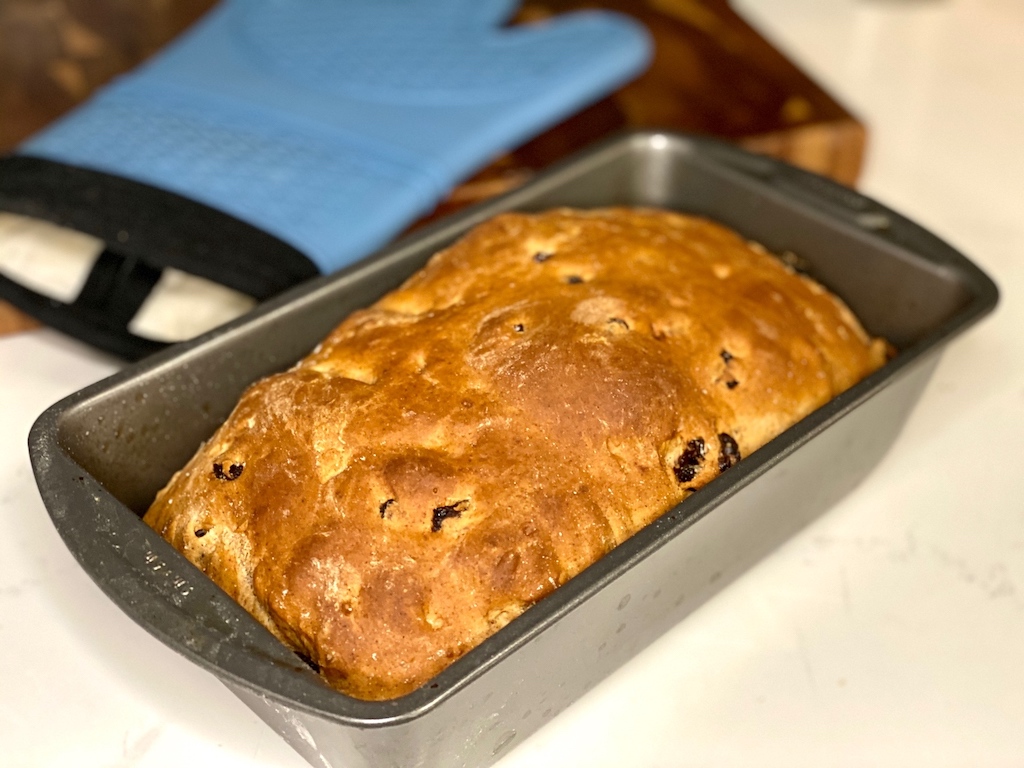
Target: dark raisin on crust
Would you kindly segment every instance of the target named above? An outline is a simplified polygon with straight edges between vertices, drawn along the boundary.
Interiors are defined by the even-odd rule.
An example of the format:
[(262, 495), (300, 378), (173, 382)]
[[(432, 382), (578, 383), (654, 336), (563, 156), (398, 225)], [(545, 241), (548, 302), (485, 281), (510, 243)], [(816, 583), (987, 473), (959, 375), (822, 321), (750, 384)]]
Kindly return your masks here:
[(741, 459), (740, 450), (734, 438), (727, 433), (722, 432), (718, 435), (720, 446), (720, 451), (718, 459), (719, 472), (723, 472), (738, 463)]
[(700, 436), (689, 441), (686, 447), (677, 459), (673, 471), (679, 483), (686, 483), (692, 481), (703, 463), (706, 450), (705, 441)]
[(208, 530), (203, 528), (198, 528), (194, 530), (194, 534), (197, 538), (201, 538), (205, 536), (208, 532)]
[(380, 504), (379, 511), (380, 516), (383, 520), (386, 516), (386, 513), (389, 506), (395, 502), (395, 498), (390, 498)]
[(731, 390), (735, 388), (739, 385), (739, 381), (735, 380), (736, 379), (732, 379), (726, 382), (727, 388)]
[(533, 258), (536, 263), (542, 263), (550, 259), (554, 253), (541, 251), (534, 254)]
[(513, 326), (514, 331), (520, 333), (524, 332), (525, 328), (525, 327), (522, 323), (518, 323)]
[(435, 533), (440, 532), (444, 520), (453, 517), (459, 517), (465, 509), (469, 500), (461, 500), (450, 505), (442, 505), (434, 508), (432, 513), (431, 532)]
[(583, 278), (577, 275), (571, 275), (566, 278), (566, 282), (569, 284), (578, 284), (583, 283)]
[(244, 464), (231, 463), (225, 472), (224, 464), (215, 462), (213, 465), (213, 473), (216, 478), (226, 481), (232, 481), (238, 479), (241, 475), (244, 469)]

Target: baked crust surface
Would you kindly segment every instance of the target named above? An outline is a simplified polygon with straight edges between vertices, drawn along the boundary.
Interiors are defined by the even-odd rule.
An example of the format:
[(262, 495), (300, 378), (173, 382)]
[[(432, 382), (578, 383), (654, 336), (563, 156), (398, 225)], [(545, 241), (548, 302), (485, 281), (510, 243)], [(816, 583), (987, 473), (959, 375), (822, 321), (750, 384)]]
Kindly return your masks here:
[(603, 554), (776, 435), (884, 363), (887, 345), (868, 336), (846, 306), (817, 284), (722, 226), (697, 218), (662, 211), (620, 208), (502, 215), (474, 229), (394, 292), (346, 319), (312, 354), (290, 370), (252, 385), (223, 426), (159, 495), (144, 519), (285, 642), (315, 662), (328, 682), (342, 692), (365, 699), (388, 699), (413, 690)]

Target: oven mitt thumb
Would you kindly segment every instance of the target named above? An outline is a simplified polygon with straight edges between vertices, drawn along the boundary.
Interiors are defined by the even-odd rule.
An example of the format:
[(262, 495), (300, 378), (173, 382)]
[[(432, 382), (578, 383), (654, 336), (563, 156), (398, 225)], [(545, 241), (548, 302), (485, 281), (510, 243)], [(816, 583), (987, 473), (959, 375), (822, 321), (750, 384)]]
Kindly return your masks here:
[[(320, 272), (331, 272), (371, 252), (432, 207), (458, 182), (488, 161), (638, 74), (650, 58), (650, 43), (644, 30), (627, 18), (603, 12), (576, 12), (538, 24), (502, 27), (518, 3), (507, 0), (225, 0), (192, 29), (143, 66), (100, 91), (90, 101), (21, 146), (19, 153), (143, 182), (205, 204), (274, 235), (304, 254)], [(201, 256), (203, 273), (232, 286), (234, 265), (217, 275), (216, 253)]]

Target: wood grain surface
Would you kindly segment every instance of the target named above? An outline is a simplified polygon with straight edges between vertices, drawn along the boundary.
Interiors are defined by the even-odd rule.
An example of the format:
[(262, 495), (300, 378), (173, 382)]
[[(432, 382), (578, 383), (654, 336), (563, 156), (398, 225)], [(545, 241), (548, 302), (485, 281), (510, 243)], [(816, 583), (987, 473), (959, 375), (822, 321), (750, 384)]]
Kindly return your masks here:
[[(864, 127), (833, 98), (744, 21), (722, 0), (527, 0), (512, 23), (540, 23), (551, 15), (584, 8), (607, 8), (634, 16), (647, 26), (656, 44), (652, 67), (637, 80), (492, 163), (457, 188), (423, 222), (523, 184), (535, 171), (614, 131), (628, 127), (666, 128), (722, 137), (754, 151), (772, 155), (852, 185), (860, 172), (866, 133)], [(96, 88), (145, 59), (212, 7), (214, 0), (0, 0), (0, 152), (6, 151), (90, 95)], [(35, 325), (33, 320), (0, 302), (0, 335)]]

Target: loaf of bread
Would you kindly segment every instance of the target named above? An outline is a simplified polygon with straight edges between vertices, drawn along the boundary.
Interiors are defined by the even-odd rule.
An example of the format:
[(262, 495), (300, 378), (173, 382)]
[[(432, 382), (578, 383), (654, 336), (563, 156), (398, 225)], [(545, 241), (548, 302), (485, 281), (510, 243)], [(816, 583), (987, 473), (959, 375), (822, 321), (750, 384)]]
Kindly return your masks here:
[(613, 209), (501, 215), (474, 230), (377, 303), (350, 316), (310, 355), (290, 370), (252, 385), (226, 422), (160, 493), (144, 519), (283, 641), (312, 662), (331, 685), (354, 697), (385, 700), (413, 690), (621, 542), (804, 416), (884, 363), (887, 344), (869, 337), (845, 305), (821, 286), (719, 224), (662, 210)]

